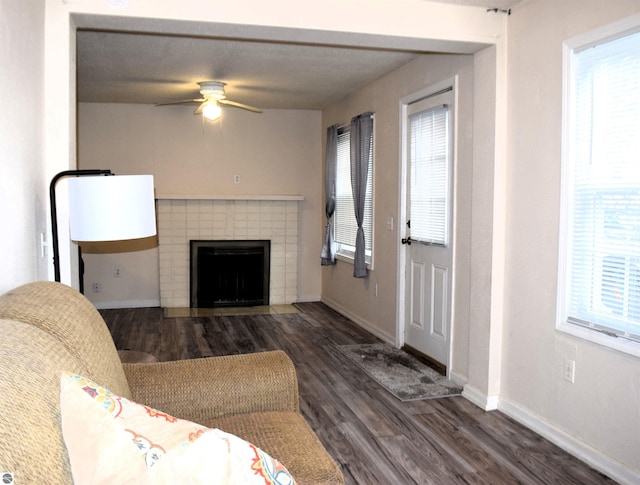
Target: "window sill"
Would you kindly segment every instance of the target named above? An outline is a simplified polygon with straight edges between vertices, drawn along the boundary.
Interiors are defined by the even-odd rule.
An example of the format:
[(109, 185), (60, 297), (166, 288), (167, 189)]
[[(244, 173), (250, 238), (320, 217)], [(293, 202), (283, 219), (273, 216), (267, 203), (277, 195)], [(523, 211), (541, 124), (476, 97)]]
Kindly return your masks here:
[[(352, 253), (348, 253), (338, 252), (336, 255), (336, 259), (343, 262), (353, 265), (354, 263), (354, 257)], [(373, 270), (373, 266), (372, 262), (368, 261), (366, 265), (367, 270), (371, 271)]]
[(593, 343), (605, 347), (636, 357), (640, 357), (640, 344), (620, 337), (610, 336), (604, 333), (586, 328), (573, 324), (568, 323), (563, 321), (559, 323), (556, 328), (559, 332), (573, 336)]

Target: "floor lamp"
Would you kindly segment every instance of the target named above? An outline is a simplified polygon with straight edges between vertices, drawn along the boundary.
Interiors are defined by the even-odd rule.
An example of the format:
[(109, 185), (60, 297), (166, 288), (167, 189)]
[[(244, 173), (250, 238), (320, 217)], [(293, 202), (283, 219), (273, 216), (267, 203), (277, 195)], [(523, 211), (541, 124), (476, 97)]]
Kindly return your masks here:
[[(55, 281), (60, 282), (60, 270), (56, 197), (56, 185), (61, 178), (69, 177), (69, 214), (70, 236), (73, 241), (111, 241), (143, 238), (156, 235), (155, 201), (152, 175), (115, 175), (109, 170), (70, 170), (58, 173), (50, 182), (50, 193), (53, 259)], [(83, 291), (82, 271), (81, 269), (80, 290)]]

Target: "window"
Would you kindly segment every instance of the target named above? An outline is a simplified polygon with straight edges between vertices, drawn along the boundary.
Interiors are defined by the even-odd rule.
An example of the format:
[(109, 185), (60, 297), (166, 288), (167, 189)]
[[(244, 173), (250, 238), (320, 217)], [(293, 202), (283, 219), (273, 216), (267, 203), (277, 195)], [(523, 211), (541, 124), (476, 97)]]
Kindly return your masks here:
[(560, 288), (563, 293), (559, 308), (559, 328), (591, 340), (640, 355), (640, 292), (640, 164), (638, 138), (640, 134), (640, 34), (638, 25), (635, 32), (608, 36), (603, 39), (580, 39), (567, 47), (565, 60), (568, 64), (565, 119), (565, 150), (563, 164), (563, 234), (561, 244)]
[[(337, 255), (350, 259), (354, 258), (357, 226), (354, 210), (354, 206), (351, 183), (350, 150), (350, 137), (349, 126), (338, 130), (337, 153), (336, 188), (336, 207), (334, 216), (335, 232), (335, 238), (337, 249)], [(369, 161), (363, 228), (365, 236), (365, 258), (368, 265), (372, 263), (372, 232), (373, 210), (373, 141), (372, 139)]]
[(411, 174), (410, 195), (410, 203), (411, 239), (447, 247), (448, 243), (449, 171), (449, 109), (446, 104), (421, 111), (421, 103), (409, 106), (409, 146)]

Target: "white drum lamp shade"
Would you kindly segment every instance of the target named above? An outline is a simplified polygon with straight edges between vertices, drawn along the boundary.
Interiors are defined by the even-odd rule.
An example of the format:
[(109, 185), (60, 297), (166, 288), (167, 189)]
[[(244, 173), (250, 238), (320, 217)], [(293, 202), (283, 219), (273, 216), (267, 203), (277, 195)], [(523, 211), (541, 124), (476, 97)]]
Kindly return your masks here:
[(152, 175), (119, 175), (117, 176), (99, 176), (77, 177), (69, 179), (69, 210), (71, 239), (77, 241), (111, 241), (143, 238), (156, 235), (154, 184)]

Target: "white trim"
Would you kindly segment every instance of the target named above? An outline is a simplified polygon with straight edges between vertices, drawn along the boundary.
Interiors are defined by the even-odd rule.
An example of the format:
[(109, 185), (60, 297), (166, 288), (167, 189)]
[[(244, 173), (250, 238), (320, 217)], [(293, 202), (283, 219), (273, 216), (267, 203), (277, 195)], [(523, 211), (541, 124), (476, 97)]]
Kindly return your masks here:
[(499, 396), (488, 396), (480, 391), (480, 390), (468, 384), (465, 385), (461, 396), (468, 400), (485, 411), (490, 411), (498, 409), (499, 403)]
[(572, 117), (572, 104), (570, 100), (571, 60), (572, 49), (566, 41), (563, 45), (562, 102), (562, 118), (560, 180), (560, 203), (559, 226), (558, 255), (557, 290), (556, 311), (556, 329), (560, 330), (562, 324), (568, 325), (564, 322), (564, 311), (566, 290), (567, 268), (567, 256), (568, 252), (567, 243), (569, 236), (569, 202), (570, 198), (567, 193), (567, 181), (570, 177), (568, 161), (571, 157), (570, 143), (571, 135), (571, 127), (569, 121)]
[(564, 46), (570, 50), (584, 50), (599, 44), (605, 43), (625, 36), (637, 32), (640, 28), (640, 14), (625, 17), (621, 20), (595, 29), (589, 32), (578, 35), (569, 39), (564, 42)]
[(556, 331), (591, 342), (597, 345), (609, 348), (636, 357), (640, 357), (640, 346), (637, 342), (625, 339), (621, 337), (610, 336), (602, 332), (578, 325), (559, 320), (556, 326)]
[(110, 309), (133, 308), (160, 307), (160, 299), (150, 299), (148, 300), (124, 300), (101, 302), (92, 302), (97, 309)]
[[(403, 98), (399, 100), (399, 136), (400, 138), (398, 160), (399, 165), (398, 170), (398, 192), (397, 237), (401, 239), (406, 237), (406, 227), (407, 213), (406, 204), (407, 192), (406, 188), (407, 172), (406, 160), (408, 151), (406, 140), (408, 128), (407, 118), (408, 104), (418, 95), (417, 93), (408, 98)], [(396, 331), (396, 341), (401, 348), (404, 344), (405, 322), (406, 306), (405, 308), (406, 294), (406, 248), (404, 244), (397, 244), (397, 286)]]
[[(354, 265), (355, 257), (354, 253), (350, 251), (349, 252), (343, 251), (338, 249), (336, 253), (336, 260), (344, 262), (348, 264)], [(370, 256), (365, 256), (366, 268), (370, 271), (374, 270), (372, 262), (372, 255)]]
[(570, 144), (575, 116), (572, 96), (572, 56), (574, 52), (578, 52), (625, 36), (640, 32), (640, 14), (625, 18), (619, 21), (569, 39), (563, 43), (562, 102), (562, 133), (560, 203), (557, 290), (556, 313), (556, 331), (588, 341), (600, 346), (605, 347), (640, 358), (640, 345), (636, 342), (619, 337), (613, 337), (599, 331), (567, 322), (565, 318), (566, 295), (567, 291), (568, 267), (570, 232), (570, 205), (571, 201), (569, 181), (572, 175), (570, 171), (573, 167), (571, 160), (573, 156)]
[(456, 384), (463, 387), (467, 384), (468, 380), (466, 377), (452, 370), (451, 369), (449, 379)]
[[(445, 363), (448, 375), (452, 364), (453, 344), (453, 330), (455, 299), (455, 263), (456, 246), (455, 230), (457, 219), (456, 215), (457, 183), (456, 173), (458, 162), (457, 156), (458, 150), (458, 108), (459, 74), (455, 75), (401, 98), (399, 102), (399, 129), (400, 133), (398, 205), (399, 209), (398, 220), (398, 237), (403, 239), (407, 236), (406, 232), (407, 194), (406, 188), (407, 176), (407, 141), (408, 129), (407, 116), (409, 104), (430, 96), (451, 87), (453, 99), (451, 112), (452, 120), (452, 144), (451, 177), (453, 181), (450, 188), (450, 197), (451, 211), (449, 217), (449, 236), (451, 244), (451, 279), (450, 286), (451, 296), (449, 314), (448, 343), (447, 358)], [(406, 272), (406, 245), (398, 243), (397, 260), (398, 271), (397, 276), (397, 311), (396, 340), (398, 347), (402, 347), (404, 343), (405, 332)]]
[(381, 330), (359, 316), (352, 313), (352, 312), (335, 301), (322, 296), (321, 302), (355, 323), (359, 326), (386, 342), (398, 347), (400, 345), (395, 341), (394, 337)]
[(582, 461), (617, 481), (623, 484), (635, 484), (640, 483), (640, 474), (592, 447), (587, 443), (571, 435), (565, 431), (551, 424), (540, 416), (528, 410), (513, 402), (503, 398), (499, 403), (498, 410), (528, 428), (535, 432)]

